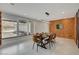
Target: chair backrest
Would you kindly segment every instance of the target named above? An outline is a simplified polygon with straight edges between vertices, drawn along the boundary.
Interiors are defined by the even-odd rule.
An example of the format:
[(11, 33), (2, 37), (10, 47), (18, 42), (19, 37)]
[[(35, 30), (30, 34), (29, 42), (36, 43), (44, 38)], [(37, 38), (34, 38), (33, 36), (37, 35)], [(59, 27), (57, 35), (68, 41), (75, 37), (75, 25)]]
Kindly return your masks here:
[(56, 38), (56, 34), (54, 33), (52, 34), (50, 34), (49, 37), (49, 41), (51, 41), (51, 40)]
[(49, 35), (49, 41), (48, 39), (49, 43), (52, 39), (54, 37), (51, 35)]
[(56, 34), (54, 32), (53, 37), (54, 40), (56, 38)]
[(33, 41), (37, 43), (40, 41), (38, 39), (37, 41), (37, 36), (35, 35), (33, 35)]

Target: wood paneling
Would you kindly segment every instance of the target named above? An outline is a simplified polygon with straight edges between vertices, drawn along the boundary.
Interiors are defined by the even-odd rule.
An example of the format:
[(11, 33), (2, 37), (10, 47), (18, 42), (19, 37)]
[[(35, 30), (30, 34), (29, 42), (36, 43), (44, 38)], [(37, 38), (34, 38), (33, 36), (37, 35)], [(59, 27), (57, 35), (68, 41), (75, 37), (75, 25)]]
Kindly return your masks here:
[(1, 31), (1, 11), (0, 14), (0, 46), (1, 44), (1, 36), (2, 38)]
[[(75, 37), (75, 29), (74, 31), (75, 25), (75, 17), (71, 17), (73, 18), (67, 18), (58, 20), (52, 21), (50, 21), (49, 26), (49, 27), (50, 32), (54, 32), (58, 35), (56, 36), (62, 37), (74, 39)], [(62, 24), (63, 25), (63, 29), (59, 30), (56, 29), (56, 24)]]

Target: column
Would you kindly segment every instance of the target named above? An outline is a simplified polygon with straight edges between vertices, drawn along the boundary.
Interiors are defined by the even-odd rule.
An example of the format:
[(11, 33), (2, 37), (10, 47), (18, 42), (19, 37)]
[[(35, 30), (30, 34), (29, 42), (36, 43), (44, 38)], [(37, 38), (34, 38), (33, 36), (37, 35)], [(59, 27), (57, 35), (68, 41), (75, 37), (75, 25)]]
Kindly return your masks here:
[(35, 32), (35, 22), (32, 21), (31, 24), (31, 33), (34, 34)]
[(27, 22), (27, 34), (29, 34), (29, 22)]
[(19, 20), (17, 20), (17, 26), (16, 26), (17, 28), (16, 33), (17, 31), (17, 36), (19, 36)]
[(76, 42), (79, 49), (79, 9), (78, 12), (76, 14)]
[(1, 11), (0, 14), (0, 46), (2, 42), (2, 35), (1, 30), (2, 32), (1, 27)]

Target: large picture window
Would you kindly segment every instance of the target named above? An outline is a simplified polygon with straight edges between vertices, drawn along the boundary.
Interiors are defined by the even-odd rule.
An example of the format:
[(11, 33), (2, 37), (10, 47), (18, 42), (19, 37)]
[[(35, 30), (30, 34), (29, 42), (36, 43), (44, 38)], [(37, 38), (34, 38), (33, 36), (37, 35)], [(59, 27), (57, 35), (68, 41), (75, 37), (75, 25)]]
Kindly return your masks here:
[(17, 36), (18, 35), (14, 33), (16, 30), (16, 24), (17, 26), (16, 22), (6, 21), (2, 21), (2, 38), (13, 37), (13, 36)]
[(3, 19), (2, 24), (2, 38), (7, 38), (11, 37), (20, 36), (29, 35), (27, 34), (31, 33), (31, 23), (30, 22), (26, 22), (14, 21), (16, 22), (12, 21), (4, 21)]

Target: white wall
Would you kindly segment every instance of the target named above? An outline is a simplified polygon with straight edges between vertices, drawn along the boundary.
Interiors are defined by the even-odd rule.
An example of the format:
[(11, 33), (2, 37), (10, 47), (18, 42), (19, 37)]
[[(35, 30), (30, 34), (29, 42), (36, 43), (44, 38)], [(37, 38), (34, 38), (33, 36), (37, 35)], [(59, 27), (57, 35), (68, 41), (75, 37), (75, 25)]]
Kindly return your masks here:
[(49, 25), (48, 24), (50, 23), (46, 22), (36, 21), (33, 21), (32, 24), (32, 33), (36, 33), (39, 32), (37, 33), (44, 32), (49, 32)]

